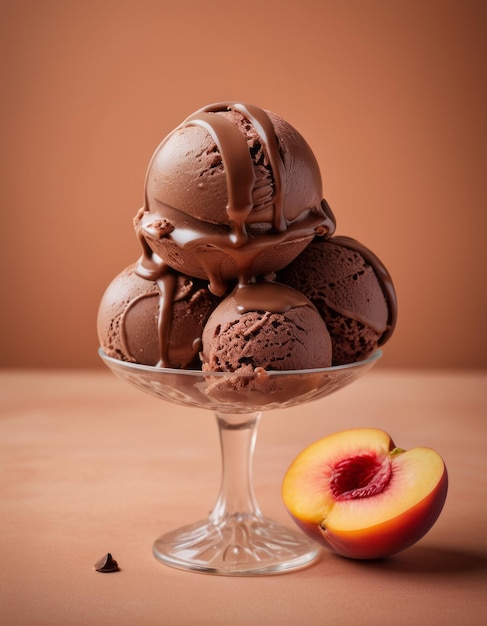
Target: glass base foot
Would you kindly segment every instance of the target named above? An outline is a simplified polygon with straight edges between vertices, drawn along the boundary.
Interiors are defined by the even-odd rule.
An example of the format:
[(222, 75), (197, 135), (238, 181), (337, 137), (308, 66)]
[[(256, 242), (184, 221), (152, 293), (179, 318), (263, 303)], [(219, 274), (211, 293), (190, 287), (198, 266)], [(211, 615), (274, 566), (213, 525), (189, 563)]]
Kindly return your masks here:
[(154, 542), (153, 551), (157, 559), (170, 566), (181, 569), (218, 575), (233, 575), (238, 576), (283, 573), (305, 567), (319, 558), (321, 551), (320, 547), (306, 538), (303, 533), (288, 528), (270, 519), (251, 515), (229, 515), (219, 522), (209, 520), (180, 528), (162, 536)]

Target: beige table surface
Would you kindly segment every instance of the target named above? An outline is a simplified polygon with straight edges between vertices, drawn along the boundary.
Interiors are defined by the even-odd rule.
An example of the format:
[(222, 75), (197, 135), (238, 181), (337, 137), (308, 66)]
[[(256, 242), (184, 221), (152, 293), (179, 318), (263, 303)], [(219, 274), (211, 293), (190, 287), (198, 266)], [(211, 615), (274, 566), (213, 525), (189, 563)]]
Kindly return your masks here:
[[(474, 625), (487, 623), (487, 373), (471, 372), (391, 371), (378, 367), (353, 385), (323, 400), (296, 409), (276, 410), (264, 416), (260, 426), (254, 462), (255, 494), (264, 513), (292, 526), (280, 500), (280, 482), (290, 462), (306, 445), (328, 433), (358, 425), (386, 428), (401, 447), (432, 446), (442, 454), (449, 470), (450, 488), (445, 509), (433, 529), (417, 545), (381, 563), (346, 560), (325, 551), (319, 563), (297, 572), (265, 577), (225, 577), (183, 572), (160, 564), (151, 554), (152, 541), (161, 533), (205, 517), (216, 499), (220, 476), (219, 445), (215, 420), (209, 412), (174, 406), (140, 392), (104, 370), (75, 372), (3, 371), (0, 375), (0, 623), (6, 625), (145, 624), (246, 625), (383, 624)], [(93, 563), (109, 551), (122, 567), (120, 572), (105, 575), (94, 571)]]

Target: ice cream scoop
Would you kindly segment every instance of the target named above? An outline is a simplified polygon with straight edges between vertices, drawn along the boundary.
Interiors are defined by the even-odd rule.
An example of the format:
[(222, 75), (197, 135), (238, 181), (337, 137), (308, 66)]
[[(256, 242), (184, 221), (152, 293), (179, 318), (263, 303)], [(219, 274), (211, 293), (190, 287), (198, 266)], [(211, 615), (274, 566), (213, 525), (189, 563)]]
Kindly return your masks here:
[(365, 246), (356, 240), (346, 236), (337, 236), (328, 238), (317, 238), (288, 266), (278, 273), (278, 280), (300, 291), (307, 296), (320, 312), (330, 333), (333, 347), (333, 364), (338, 365), (361, 360), (365, 358), (388, 340), (394, 329), (397, 317), (397, 301), (394, 286), (389, 272), (377, 256)]
[(310, 146), (293, 126), (272, 112), (242, 102), (221, 102), (198, 109), (166, 136), (156, 149), (147, 167), (144, 204), (134, 218), (135, 231), (143, 249), (140, 259), (115, 278), (102, 299), (98, 317), (98, 331), (101, 345), (108, 356), (143, 364), (221, 372), (259, 371), (259, 384), (264, 382), (262, 371), (320, 368), (363, 360), (388, 340), (394, 330), (397, 314), (396, 294), (389, 273), (377, 256), (355, 239), (334, 236), (335, 218), (323, 196), (320, 170)]
[(260, 368), (267, 370), (293, 370), (326, 367), (331, 364), (332, 354), (331, 340), (325, 324), (314, 306), (304, 295), (288, 287), (271, 281), (237, 286), (231, 294), (225, 298), (212, 313), (203, 331), (201, 356), (203, 371), (240, 372), (252, 372)]
[(144, 204), (135, 217), (134, 224), (147, 259), (154, 252), (170, 266), (183, 273), (208, 280), (210, 291), (221, 296), (226, 292), (231, 281), (247, 284), (256, 277), (272, 273), (289, 264), (317, 234), (333, 234), (335, 227), (333, 213), (322, 196), (322, 183), (318, 164), (308, 144), (291, 125), (276, 115), (250, 104), (226, 102), (204, 107), (186, 119), (162, 141), (152, 157), (147, 172)]
[(161, 266), (157, 280), (144, 279), (137, 272), (138, 263), (124, 269), (108, 286), (99, 305), (97, 328), (100, 344), (107, 355), (118, 359), (148, 365), (155, 365), (177, 368), (200, 368), (199, 355), (203, 328), (212, 310), (217, 306), (219, 299), (209, 292), (205, 283)]

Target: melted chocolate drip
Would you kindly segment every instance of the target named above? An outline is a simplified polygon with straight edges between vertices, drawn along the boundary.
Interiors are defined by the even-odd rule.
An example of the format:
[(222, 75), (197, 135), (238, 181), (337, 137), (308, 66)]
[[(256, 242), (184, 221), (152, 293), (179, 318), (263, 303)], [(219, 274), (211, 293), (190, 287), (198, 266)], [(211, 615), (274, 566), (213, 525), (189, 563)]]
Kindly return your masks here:
[[(283, 209), (286, 186), (285, 169), (272, 123), (265, 111), (253, 105), (240, 103), (224, 102), (204, 107), (183, 121), (162, 143), (160, 147), (177, 131), (188, 126), (201, 126), (210, 134), (219, 150), (226, 175), (228, 202), (226, 209), (231, 227), (206, 226), (186, 215), (184, 232), (172, 232), (170, 238), (180, 246), (196, 252), (199, 261), (209, 277), (210, 291), (222, 297), (229, 286), (220, 274), (220, 264), (212, 262), (211, 249), (221, 251), (232, 258), (237, 267), (239, 286), (247, 285), (255, 280), (250, 271), (255, 260), (263, 251), (287, 241), (309, 236), (314, 232), (333, 234), (335, 226), (334, 217), (326, 202), (322, 201), (319, 205), (304, 211), (301, 217), (288, 225)], [(256, 179), (254, 165), (245, 137), (233, 123), (216, 113), (230, 110), (240, 112), (253, 126), (260, 138), (270, 166), (273, 181), (272, 204), (273, 208), (272, 233), (262, 233), (254, 237), (249, 237), (247, 221), (254, 207), (252, 194)], [(172, 292), (167, 265), (150, 248), (144, 238), (144, 228), (150, 233), (150, 225), (139, 224), (137, 233), (143, 249), (143, 254), (138, 264), (137, 273), (144, 278), (156, 281), (160, 289), (160, 305), (159, 332), (161, 353), (160, 366), (167, 364), (167, 347), (172, 316)], [(177, 208), (164, 206), (167, 216), (178, 213)], [(281, 301), (277, 308), (286, 309), (288, 303)], [(148, 211), (149, 202), (146, 194), (144, 211)], [(242, 298), (244, 292), (239, 290)]]
[(238, 285), (232, 294), (236, 303), (236, 312), (241, 315), (253, 311), (263, 310), (273, 313), (285, 313), (287, 310), (303, 306), (313, 307), (309, 299), (300, 292), (296, 290), (278, 283), (266, 281), (247, 285)]

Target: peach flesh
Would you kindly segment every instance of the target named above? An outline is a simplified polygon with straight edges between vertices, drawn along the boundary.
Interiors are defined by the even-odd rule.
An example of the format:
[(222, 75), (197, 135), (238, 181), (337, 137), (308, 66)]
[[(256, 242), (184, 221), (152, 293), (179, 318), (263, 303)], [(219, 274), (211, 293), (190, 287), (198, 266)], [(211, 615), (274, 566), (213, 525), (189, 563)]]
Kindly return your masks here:
[(417, 448), (407, 451), (395, 447), (389, 435), (382, 430), (362, 428), (339, 432), (316, 442), (304, 450), (291, 465), (284, 479), (282, 493), (285, 506), (296, 523), (306, 534), (333, 551), (343, 556), (360, 559), (382, 558), (409, 547), (428, 532), (440, 514), (446, 498), (448, 483), (446, 468), (440, 456), (431, 448)]

